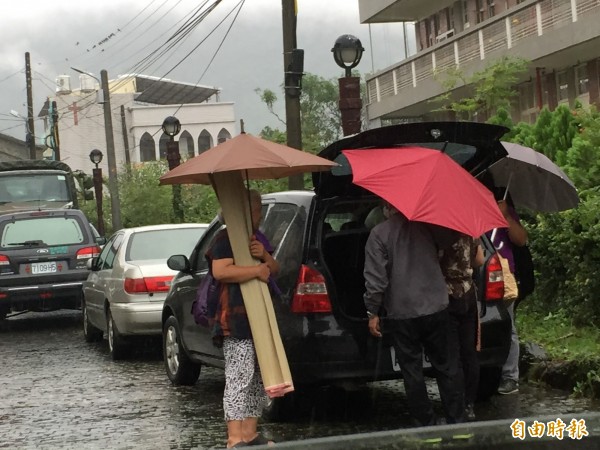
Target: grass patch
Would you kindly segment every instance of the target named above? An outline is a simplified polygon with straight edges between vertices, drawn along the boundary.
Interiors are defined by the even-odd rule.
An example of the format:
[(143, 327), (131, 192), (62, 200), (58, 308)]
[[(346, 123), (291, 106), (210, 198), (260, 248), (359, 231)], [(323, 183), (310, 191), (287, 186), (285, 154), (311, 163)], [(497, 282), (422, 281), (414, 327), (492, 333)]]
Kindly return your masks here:
[(573, 360), (579, 361), (588, 360), (600, 360), (600, 329), (593, 327), (576, 327), (571, 320), (561, 311), (542, 314), (533, 310), (523, 303), (518, 309), (517, 316), (517, 328), (521, 341), (531, 341), (541, 345), (552, 359)]

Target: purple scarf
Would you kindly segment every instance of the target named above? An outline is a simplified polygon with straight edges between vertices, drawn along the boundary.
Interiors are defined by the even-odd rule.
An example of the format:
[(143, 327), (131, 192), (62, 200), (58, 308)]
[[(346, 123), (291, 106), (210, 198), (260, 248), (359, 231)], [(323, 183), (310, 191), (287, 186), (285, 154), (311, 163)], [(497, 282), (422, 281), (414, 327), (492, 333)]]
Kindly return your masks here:
[[(272, 254), (274, 250), (271, 245), (267, 237), (259, 229), (253, 234), (259, 242), (261, 242), (265, 249), (268, 253)], [(270, 276), (268, 282), (269, 287), (274, 294), (281, 297), (282, 292), (274, 280), (273, 276)]]

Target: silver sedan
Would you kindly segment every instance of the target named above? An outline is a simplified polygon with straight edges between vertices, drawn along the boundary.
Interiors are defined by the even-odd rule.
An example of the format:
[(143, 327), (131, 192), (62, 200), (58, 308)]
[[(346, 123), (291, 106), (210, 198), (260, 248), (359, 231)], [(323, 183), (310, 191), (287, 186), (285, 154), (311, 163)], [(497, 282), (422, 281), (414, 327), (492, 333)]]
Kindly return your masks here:
[(98, 257), (89, 261), (88, 266), (91, 272), (83, 285), (83, 300), (82, 304), (84, 337), (89, 342), (100, 340), (106, 332), (111, 357), (116, 360), (127, 357), (134, 341), (133, 336), (161, 335), (161, 311), (172, 279), (176, 272), (168, 268), (166, 261), (172, 254), (184, 254), (189, 256), (196, 244), (207, 228), (208, 224), (165, 224), (124, 229), (115, 233), (106, 244)]

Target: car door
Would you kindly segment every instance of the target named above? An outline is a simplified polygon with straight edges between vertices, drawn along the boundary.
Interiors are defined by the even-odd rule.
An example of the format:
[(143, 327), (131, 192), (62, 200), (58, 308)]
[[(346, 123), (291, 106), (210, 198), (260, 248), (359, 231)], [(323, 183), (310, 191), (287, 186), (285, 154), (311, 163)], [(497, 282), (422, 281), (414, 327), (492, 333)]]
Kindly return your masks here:
[(205, 255), (209, 248), (215, 235), (224, 227), (221, 223), (215, 222), (205, 233), (192, 254), (190, 263), (192, 270), (191, 274), (178, 277), (177, 284), (175, 287), (178, 298), (178, 302), (181, 307), (181, 317), (178, 318), (181, 328), (184, 342), (188, 351), (201, 354), (215, 356), (221, 358), (222, 352), (212, 344), (211, 328), (201, 326), (195, 323), (191, 310), (192, 304), (195, 299), (198, 287), (202, 279), (207, 275), (209, 268)]
[(124, 234), (120, 232), (114, 235), (105, 246), (98, 258), (94, 267), (85, 284), (84, 291), (86, 306), (88, 310), (88, 316), (93, 325), (100, 329), (104, 330), (106, 326), (104, 307), (104, 303), (107, 296), (107, 282), (112, 276), (112, 271), (115, 258), (124, 238)]

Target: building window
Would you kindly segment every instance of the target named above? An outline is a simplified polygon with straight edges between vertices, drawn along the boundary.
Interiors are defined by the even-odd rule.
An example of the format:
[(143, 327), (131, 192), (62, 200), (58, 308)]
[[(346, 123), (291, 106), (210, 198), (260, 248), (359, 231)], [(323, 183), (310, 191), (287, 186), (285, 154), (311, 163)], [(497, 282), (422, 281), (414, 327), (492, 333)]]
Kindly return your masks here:
[(476, 1), (477, 13), (477, 23), (482, 23), (485, 19), (485, 15), (484, 0), (478, 0)]
[(490, 18), (494, 16), (495, 16), (495, 0), (487, 0), (487, 13), (488, 13), (487, 17)]
[(207, 130), (203, 130), (200, 134), (198, 138), (198, 154), (200, 154), (205, 151), (211, 148), (212, 148), (213, 144), (212, 136), (210, 134)]
[(155, 142), (151, 135), (147, 132), (142, 135), (140, 142), (140, 162), (152, 161), (156, 160), (155, 146)]
[(558, 101), (568, 100), (569, 98), (568, 92), (569, 88), (568, 75), (567, 71), (562, 71), (557, 74)]
[(180, 155), (185, 155), (189, 158), (193, 158), (195, 156), (194, 145), (194, 141), (190, 133), (187, 130), (182, 132), (179, 138), (179, 147)]
[(219, 144), (224, 142), (227, 140), (231, 139), (231, 135), (224, 127), (219, 133), (217, 139), (217, 140)]
[(535, 94), (535, 88), (533, 83), (527, 83), (519, 86), (519, 94), (520, 108), (522, 112), (529, 110), (536, 107)]
[(587, 64), (583, 64), (576, 67), (577, 95), (579, 96), (585, 94), (589, 92), (589, 81), (587, 68)]
[(171, 137), (164, 133), (163, 132), (159, 140), (159, 159), (166, 159), (167, 157), (167, 145), (168, 143), (171, 139)]

